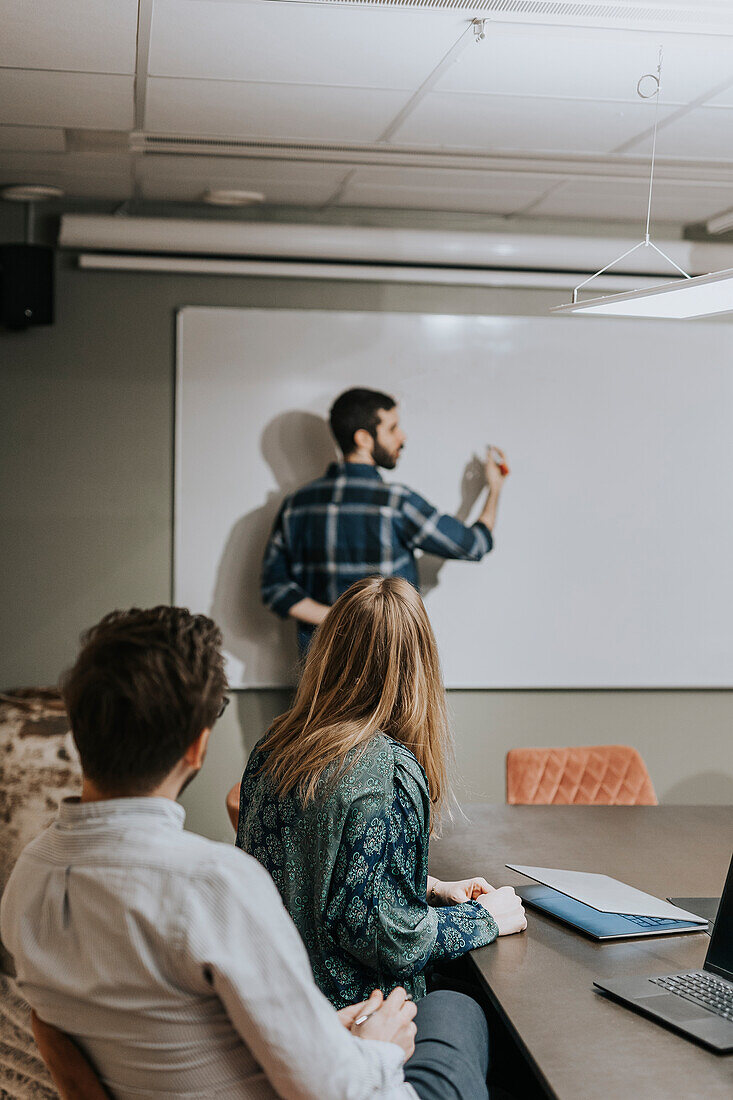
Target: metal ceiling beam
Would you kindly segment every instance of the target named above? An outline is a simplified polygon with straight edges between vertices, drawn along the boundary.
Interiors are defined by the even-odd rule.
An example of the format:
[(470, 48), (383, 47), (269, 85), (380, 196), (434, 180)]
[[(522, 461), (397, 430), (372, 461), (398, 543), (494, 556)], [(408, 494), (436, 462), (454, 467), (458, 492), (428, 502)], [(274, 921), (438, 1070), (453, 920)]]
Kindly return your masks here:
[[(584, 178), (648, 180), (648, 155), (622, 157), (593, 155), (541, 156), (506, 154), (479, 154), (456, 149), (430, 150), (416, 146), (364, 144), (242, 140), (188, 138), (176, 135), (132, 133), (130, 137), (131, 148), (146, 155), (225, 157), (247, 159), (272, 159), (311, 163), (335, 163), (350, 166), (387, 166), (551, 175), (580, 179)], [(667, 161), (657, 159), (656, 176), (662, 180), (700, 186), (719, 184), (728, 185), (733, 181), (733, 163), (723, 164), (713, 161), (671, 159)]]
[[(151, 31), (154, 0), (138, 0), (138, 18), (136, 48), (136, 60), (134, 86), (134, 125), (135, 131), (143, 131), (145, 124), (145, 114)], [(141, 199), (141, 190), (137, 174), (138, 158), (133, 156), (131, 171), (132, 171), (132, 185), (133, 197)]]

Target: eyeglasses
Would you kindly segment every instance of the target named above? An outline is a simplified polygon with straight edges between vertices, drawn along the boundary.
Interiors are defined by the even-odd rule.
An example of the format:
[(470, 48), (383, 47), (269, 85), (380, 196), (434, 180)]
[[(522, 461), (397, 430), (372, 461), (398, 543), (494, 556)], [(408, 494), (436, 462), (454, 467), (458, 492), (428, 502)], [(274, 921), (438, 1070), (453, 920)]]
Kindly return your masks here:
[(216, 717), (216, 720), (219, 720), (223, 715), (226, 709), (230, 702), (230, 697), (226, 695), (223, 699), (220, 709)]

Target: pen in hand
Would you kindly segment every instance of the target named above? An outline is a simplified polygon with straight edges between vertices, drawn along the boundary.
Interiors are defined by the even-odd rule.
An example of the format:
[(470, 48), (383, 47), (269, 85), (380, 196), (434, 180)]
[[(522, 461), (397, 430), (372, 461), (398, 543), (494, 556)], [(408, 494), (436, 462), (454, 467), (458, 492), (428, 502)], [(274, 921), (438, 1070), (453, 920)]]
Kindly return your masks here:
[[(383, 1006), (381, 1004), (370, 1011), (359, 1016), (352, 1025), (352, 1028), (361, 1025)], [(412, 997), (408, 994), (404, 1000), (408, 1001), (412, 1000)]]

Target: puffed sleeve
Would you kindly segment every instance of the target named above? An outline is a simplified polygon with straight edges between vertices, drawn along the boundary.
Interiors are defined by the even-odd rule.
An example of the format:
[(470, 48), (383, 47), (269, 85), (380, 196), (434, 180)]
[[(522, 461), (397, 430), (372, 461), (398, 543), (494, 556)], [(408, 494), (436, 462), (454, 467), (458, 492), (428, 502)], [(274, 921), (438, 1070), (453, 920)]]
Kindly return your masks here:
[(427, 902), (427, 857), (430, 822), (430, 805), (427, 782), (423, 770), (411, 754), (398, 750), (395, 772), (395, 818), (393, 830), (393, 858), (395, 890), (408, 879), (412, 887), (413, 904), (426, 909), (435, 923), (435, 932), (429, 962), (457, 958), (469, 951), (492, 942), (499, 933), (494, 918), (477, 902), (467, 902), (445, 907), (430, 907)]
[(483, 908), (471, 902), (442, 909), (430, 907), (426, 901), (427, 829), (425, 802), (428, 793), (420, 791), (420, 783), (396, 766), (393, 793), (388, 802), (381, 791), (362, 795), (349, 809), (335, 866), (325, 920), (330, 932), (342, 948), (375, 971), (385, 989), (420, 972), (434, 959), (457, 956), (494, 940), (497, 930), (494, 921)]

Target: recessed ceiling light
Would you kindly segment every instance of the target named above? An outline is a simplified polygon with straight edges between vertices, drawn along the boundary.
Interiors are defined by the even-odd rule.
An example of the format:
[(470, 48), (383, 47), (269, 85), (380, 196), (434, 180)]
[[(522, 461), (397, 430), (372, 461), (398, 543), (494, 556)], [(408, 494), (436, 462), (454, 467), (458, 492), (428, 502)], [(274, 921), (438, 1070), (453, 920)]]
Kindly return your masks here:
[(18, 184), (4, 187), (0, 192), (0, 196), (5, 200), (22, 202), (43, 201), (63, 198), (64, 192), (61, 188), (49, 185)]
[(209, 204), (224, 206), (241, 206), (252, 205), (265, 202), (265, 195), (261, 192), (233, 189), (207, 189), (202, 196), (203, 201)]

